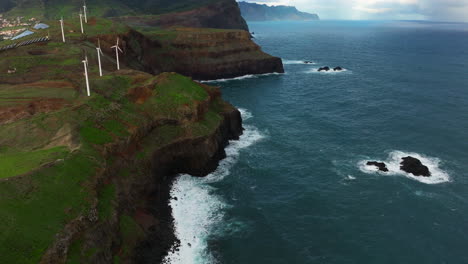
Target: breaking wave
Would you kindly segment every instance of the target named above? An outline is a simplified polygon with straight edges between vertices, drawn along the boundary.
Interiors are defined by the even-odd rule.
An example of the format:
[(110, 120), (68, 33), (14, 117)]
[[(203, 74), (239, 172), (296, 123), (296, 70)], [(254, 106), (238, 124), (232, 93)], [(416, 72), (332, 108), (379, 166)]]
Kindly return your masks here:
[(305, 73), (322, 74), (333, 74), (331, 75), (338, 74), (344, 74), (346, 73), (349, 74), (353, 72), (344, 68), (340, 71), (333, 71), (333, 69), (332, 69), (329, 71), (318, 71), (319, 68), (311, 68), (311, 69), (306, 71)]
[(275, 73), (257, 74), (250, 74), (242, 76), (232, 78), (228, 78), (212, 80), (201, 80), (198, 82), (205, 83), (210, 83), (225, 82), (232, 81), (249, 79), (261, 77), (277, 75), (281, 75), (284, 73), (280, 73), (274, 72)]
[[(379, 171), (376, 166), (370, 166), (366, 164), (369, 160), (363, 160), (358, 163), (360, 170), (366, 173), (376, 173), (384, 175), (401, 175), (414, 180), (427, 184), (438, 184), (451, 181), (448, 173), (439, 168), (440, 162), (438, 158), (429, 157), (416, 153), (407, 152), (399, 151), (391, 151), (389, 156), (385, 162), (389, 171), (385, 172)], [(422, 164), (428, 167), (431, 173), (431, 177), (414, 176), (413, 174), (400, 170), (400, 165), (402, 158), (407, 156), (411, 156), (420, 160)]]
[(282, 59), (283, 64), (287, 65), (296, 64), (297, 64), (311, 65), (318, 64), (312, 61), (309, 62), (311, 63), (306, 63), (310, 61), (300, 60), (288, 60)]
[[(256, 127), (249, 125), (244, 125), (245, 131), (238, 141), (230, 141), (230, 143), (226, 148), (226, 158), (221, 161), (218, 167), (214, 172), (203, 178), (193, 177), (187, 174), (179, 175), (173, 184), (170, 194), (175, 199), (171, 199), (170, 204), (174, 221), (175, 236), (180, 240), (180, 245), (174, 245), (172, 249), (163, 262), (167, 264), (184, 264), (189, 263), (198, 264), (210, 264), (217, 263), (216, 259), (211, 253), (208, 248), (208, 242), (210, 235), (212, 235), (217, 226), (223, 222), (225, 209), (230, 206), (223, 200), (221, 196), (216, 194), (217, 189), (209, 184), (220, 181), (230, 174), (231, 168), (237, 163), (241, 150), (246, 148), (265, 138)], [(243, 119), (246, 120), (251, 118), (252, 114), (244, 109), (240, 109)]]

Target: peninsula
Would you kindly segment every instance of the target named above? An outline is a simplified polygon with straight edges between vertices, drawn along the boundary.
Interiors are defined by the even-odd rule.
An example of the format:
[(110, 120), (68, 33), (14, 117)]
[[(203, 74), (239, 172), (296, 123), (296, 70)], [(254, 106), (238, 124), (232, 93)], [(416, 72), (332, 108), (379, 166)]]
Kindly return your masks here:
[[(129, 1), (123, 0), (87, 1), (85, 9), (82, 1), (10, 1), (0, 7), (4, 21), (16, 20), (30, 32), (17, 40), (7, 39), (0, 42), (0, 252), (3, 263), (160, 263), (176, 240), (173, 231), (169, 191), (173, 178), (180, 172), (202, 177), (215, 169), (225, 154), (224, 149), (229, 140), (236, 140), (243, 132), (240, 112), (223, 99), (219, 88), (200, 83), (194, 80), (226, 78), (259, 73), (283, 72), (282, 59), (265, 54), (250, 38), (247, 26), (234, 0), (207, 1), (180, 0), (172, 1)], [(49, 28), (22, 25), (33, 18)], [(120, 57), (120, 71), (116, 65), (116, 39)], [(87, 83), (91, 89), (88, 97)]]

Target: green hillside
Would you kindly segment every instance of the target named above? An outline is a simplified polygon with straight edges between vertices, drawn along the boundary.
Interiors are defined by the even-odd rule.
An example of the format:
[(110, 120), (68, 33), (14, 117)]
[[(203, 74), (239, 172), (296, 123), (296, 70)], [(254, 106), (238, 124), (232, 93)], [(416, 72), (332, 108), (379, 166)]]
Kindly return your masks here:
[[(193, 9), (210, 3), (219, 2), (220, 0), (129, 0), (86, 0), (90, 16), (111, 17), (133, 15), (160, 14)], [(83, 0), (2, 0), (0, 4), (0, 12), (5, 12), (5, 15), (11, 17), (21, 16), (54, 19), (64, 16), (65, 17), (76, 16), (83, 5)]]

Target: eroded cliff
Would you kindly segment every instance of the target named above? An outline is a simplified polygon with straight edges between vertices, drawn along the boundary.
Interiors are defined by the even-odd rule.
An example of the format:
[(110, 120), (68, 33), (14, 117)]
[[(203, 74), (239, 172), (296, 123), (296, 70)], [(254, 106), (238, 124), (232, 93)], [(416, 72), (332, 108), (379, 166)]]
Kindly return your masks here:
[(139, 32), (133, 31), (128, 35), (124, 37), (127, 52), (125, 56), (128, 65), (156, 74), (162, 72), (173, 71), (201, 80), (238, 77), (249, 74), (280, 73), (284, 71), (281, 59), (264, 53), (258, 45), (251, 40), (248, 32), (240, 30), (227, 30), (184, 28), (176, 28), (168, 30), (160, 31), (152, 30)]
[[(30, 159), (31, 152), (37, 152), (41, 161), (22, 173), (2, 169), (0, 182), (1, 234), (4, 241), (0, 250), (4, 262), (9, 263), (110, 263), (117, 261), (132, 263), (139, 259), (145, 258), (144, 249), (151, 246), (152, 257), (161, 259), (175, 241), (168, 202), (171, 179), (178, 173), (188, 173), (201, 176), (216, 168), (218, 161), (225, 156), (224, 148), (230, 139), (236, 139), (242, 133), (241, 114), (229, 104), (223, 101), (218, 88), (195, 83), (189, 78), (173, 73), (166, 73), (155, 76), (131, 70), (125, 70), (102, 79), (92, 77), (93, 93), (92, 98), (82, 98), (68, 106), (44, 114), (38, 113), (28, 117), (22, 117), (1, 127), (2, 159)], [(23, 136), (29, 132), (34, 133), (33, 138)]]

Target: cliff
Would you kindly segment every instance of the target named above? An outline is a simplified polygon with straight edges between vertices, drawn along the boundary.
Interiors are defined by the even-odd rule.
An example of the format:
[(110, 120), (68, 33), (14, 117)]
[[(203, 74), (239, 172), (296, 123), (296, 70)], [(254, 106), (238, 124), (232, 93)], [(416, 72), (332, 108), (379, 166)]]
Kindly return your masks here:
[(18, 99), (18, 95), (28, 91), (34, 103), (39, 100), (38, 96), (48, 99), (62, 100), (66, 102), (53, 108), (37, 110), (3, 121), (0, 127), (0, 200), (1, 242), (0, 253), (4, 263), (110, 263), (115, 262), (132, 263), (145, 258), (144, 248), (151, 247), (151, 257), (161, 260), (175, 240), (172, 230), (172, 221), (168, 207), (169, 191), (172, 177), (178, 173), (188, 173), (201, 176), (216, 168), (218, 161), (225, 156), (224, 148), (230, 139), (236, 139), (242, 132), (240, 113), (229, 104), (223, 101), (219, 89), (195, 83), (188, 78), (172, 73), (166, 73), (155, 76), (131, 70), (123, 70), (102, 78), (93, 73), (91, 79), (92, 97), (68, 97), (69, 88), (56, 82), (42, 83), (42, 91), (30, 88), (40, 84), (30, 83), (12, 86), (8, 97), (3, 93), (1, 108), (31, 104)]
[(199, 4), (192, 8), (177, 9), (177, 11), (172, 11), (168, 13), (160, 13), (161, 8), (157, 13), (151, 13), (158, 15), (140, 16), (122, 16), (115, 19), (119, 21), (134, 26), (139, 27), (143, 26), (150, 27), (166, 28), (175, 26), (180, 27), (230, 29), (238, 29), (248, 31), (248, 25), (242, 17), (238, 6), (235, 0), (219, 0), (215, 1), (210, 1), (204, 5)]
[(260, 74), (276, 72), (280, 73), (284, 72), (281, 59), (264, 53), (259, 46), (252, 41), (248, 32), (240, 30), (225, 30), (182, 28), (177, 28), (166, 31), (143, 31), (139, 32), (133, 31), (128, 35), (123, 37), (127, 52), (125, 56), (127, 63), (133, 67), (156, 74), (162, 72), (174, 71), (194, 78), (198, 80), (203, 80), (235, 77), (250, 74)]
[[(236, 29), (248, 30), (247, 25), (240, 14), (239, 8), (235, 0), (87, 0), (87, 4), (89, 16), (104, 17), (110, 17), (135, 20), (155, 26), (172, 26), (176, 25), (181, 26)], [(83, 0), (2, 0), (0, 4), (0, 12), (5, 12), (5, 16), (15, 18), (18, 16), (23, 16), (27, 18), (33, 17), (47, 19), (58, 19), (63, 16), (66, 19), (77, 17), (83, 4)]]
[[(199, 79), (230, 77), (246, 74), (282, 71), (281, 60), (264, 53), (251, 40), (248, 32), (237, 29), (201, 29), (177, 27), (157, 28), (143, 24), (125, 24), (91, 16), (85, 27), (86, 34), (81, 34), (79, 19), (66, 19), (65, 24), (67, 42), (62, 44), (60, 28), (56, 20), (44, 22), (51, 26), (47, 32), (38, 30), (35, 34), (21, 40), (26, 41), (50, 33), (51, 40), (1, 51), (0, 61), (0, 252), (2, 263), (159, 263), (176, 240), (172, 228), (172, 220), (168, 203), (171, 181), (176, 173), (189, 173), (200, 177), (213, 170), (224, 155), (224, 148), (229, 140), (238, 138), (242, 131), (242, 122), (239, 111), (223, 100), (219, 89), (194, 82), (191, 78), (166, 71), (175, 71)], [(201, 26), (221, 21), (223, 27), (232, 22), (232, 28), (242, 28), (246, 22), (237, 15), (222, 22), (223, 13), (216, 14), (216, 10), (208, 8), (197, 16)], [(121, 38), (120, 46), (124, 51), (120, 61), (122, 70), (116, 71), (115, 53), (111, 48), (117, 38)], [(88, 57), (91, 97), (86, 96), (82, 59)], [(104, 76), (99, 77), (96, 48), (99, 39), (104, 53), (101, 57)], [(40, 8), (47, 8), (47, 2), (28, 0), (13, 3), (41, 3)], [(201, 9), (187, 6), (176, 12)], [(17, 5), (10, 14), (21, 11)], [(68, 1), (56, 0), (60, 5)], [(8, 40), (1, 45), (14, 43)], [(213, 15), (203, 16), (213, 10)], [(233, 8), (226, 5), (226, 12)]]
[[(131, 69), (122, 62), (123, 71), (115, 71), (115, 63), (106, 40), (135, 34), (130, 28), (107, 20), (97, 20), (92, 18), (86, 35), (67, 33), (67, 43), (53, 41), (60, 38), (60, 29), (53, 25), (50, 30), (52, 41), (25, 46), (5, 51), (0, 55), (0, 224), (0, 253), (3, 263), (108, 263), (120, 261), (130, 263), (146, 257), (145, 248), (151, 247), (151, 257), (161, 259), (175, 240), (172, 230), (170, 210), (167, 203), (172, 176), (180, 172), (201, 176), (214, 169), (224, 154), (224, 148), (230, 139), (236, 139), (242, 132), (242, 122), (238, 111), (222, 99), (219, 89), (194, 82), (189, 78), (173, 73), (162, 73), (157, 76)], [(94, 42), (102, 32), (102, 46), (106, 53), (101, 57), (105, 76), (99, 77)], [(86, 53), (88, 58), (91, 90), (91, 97), (86, 97), (82, 60)], [(80, 25), (67, 23), (69, 30), (77, 31)], [(7, 73), (10, 68), (15, 68), (15, 73)]]
[(244, 2), (238, 2), (241, 12), (242, 16), (248, 21), (270, 21), (293, 20), (319, 20), (319, 16), (316, 14), (312, 14), (298, 11), (295, 7), (291, 6), (269, 6), (264, 4), (260, 4)]

